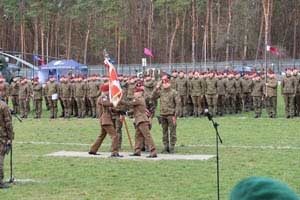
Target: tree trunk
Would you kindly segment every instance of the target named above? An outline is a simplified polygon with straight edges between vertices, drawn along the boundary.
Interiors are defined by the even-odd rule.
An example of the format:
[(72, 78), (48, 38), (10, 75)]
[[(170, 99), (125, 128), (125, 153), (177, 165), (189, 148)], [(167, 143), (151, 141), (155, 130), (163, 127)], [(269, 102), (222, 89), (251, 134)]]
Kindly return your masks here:
[(206, 17), (204, 34), (203, 43), (203, 49), (204, 65), (206, 69), (207, 55), (207, 49), (208, 33), (209, 17), (209, 8), (210, 8), (209, 4), (210, 6), (209, 1), (211, 0), (207, 0), (206, 11)]
[(43, 60), (44, 58), (45, 53), (44, 50), (45, 50), (44, 43), (44, 35), (45, 37), (44, 28), (44, 22), (42, 21), (40, 26), (41, 28), (40, 27), (41, 34), (41, 38), (40, 36), (41, 42), (41, 54)]
[(232, 23), (232, 1), (234, 0), (228, 0), (228, 21), (226, 35), (226, 61), (228, 64), (229, 58), (229, 48), (231, 44), (232, 46), (230, 39), (231, 21)]
[(39, 43), (38, 40), (39, 33), (38, 32), (38, 17), (35, 17), (34, 20), (34, 53), (37, 54), (38, 54), (38, 46), (39, 48), (38, 43)]
[(68, 39), (67, 54), (67, 59), (70, 59), (71, 53), (71, 46), (72, 32), (72, 18), (71, 20), (70, 18), (69, 23), (68, 30), (69, 28), (68, 33)]
[(84, 49), (84, 62), (85, 66), (87, 62), (87, 56), (88, 44), (91, 27), (92, 17), (93, 16), (89, 15), (87, 25), (87, 29), (85, 38)]
[(263, 29), (264, 23), (264, 16), (263, 13), (261, 19), (260, 30), (258, 40), (256, 53), (255, 62), (256, 63), (257, 58), (258, 60), (258, 55), (261, 49), (261, 41)]
[(185, 45), (185, 24), (186, 12), (187, 12), (185, 9), (182, 23), (181, 43), (181, 63), (184, 63), (185, 61), (185, 47), (184, 49)]
[(243, 55), (242, 60), (243, 58), (243, 62), (245, 60), (247, 56), (248, 42), (248, 30), (249, 32), (248, 23), (248, 17), (246, 17), (245, 26), (244, 42)]
[(165, 52), (166, 52), (165, 58), (166, 58), (171, 55), (168, 55), (169, 43), (169, 23), (168, 16), (169, 18), (168, 13), (168, 7), (166, 7), (165, 10), (165, 15), (166, 29), (166, 48)]
[(210, 57), (212, 62), (214, 58), (214, 41), (213, 34), (214, 30), (213, 25), (214, 27), (213, 22), (213, 3), (214, 5), (213, 1), (210, 1), (210, 13), (209, 11), (210, 15)]
[(169, 52), (169, 69), (171, 69), (172, 59), (172, 57), (173, 53), (172, 55), (173, 47), (177, 31), (180, 25), (179, 17), (177, 13), (176, 18), (176, 22), (174, 31), (171, 38)]
[(196, 7), (195, 0), (192, 0), (192, 59), (193, 67), (196, 67), (194, 66), (195, 64), (195, 45), (196, 29), (195, 31), (196, 27)]
[(268, 42), (269, 25), (269, 20), (270, 4), (270, 0), (262, 0), (263, 6), (264, 15), (265, 21), (265, 45), (264, 47), (265, 51), (264, 58), (266, 61), (267, 57), (267, 53), (266, 48), (268, 44), (269, 40)]
[(296, 59), (296, 55), (297, 39), (297, 34), (298, 18), (298, 10), (296, 7), (296, 12), (297, 14), (295, 15), (294, 24), (293, 39), (293, 59)]
[[(221, 8), (220, 4), (220, 0), (218, 0), (217, 3), (217, 20), (216, 35), (216, 40), (214, 41), (218, 42), (219, 38), (219, 34), (220, 30), (219, 32), (220, 26), (220, 6)], [(218, 56), (215, 51), (215, 57), (218, 58)]]

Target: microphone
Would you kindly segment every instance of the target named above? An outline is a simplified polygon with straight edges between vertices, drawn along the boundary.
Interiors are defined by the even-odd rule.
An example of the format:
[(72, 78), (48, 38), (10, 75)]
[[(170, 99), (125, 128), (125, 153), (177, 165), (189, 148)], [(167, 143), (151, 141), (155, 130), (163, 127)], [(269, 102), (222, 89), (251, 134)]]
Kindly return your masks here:
[(208, 109), (205, 109), (204, 112), (206, 116), (207, 116), (210, 121), (211, 121), (213, 117), (212, 113), (210, 113)]

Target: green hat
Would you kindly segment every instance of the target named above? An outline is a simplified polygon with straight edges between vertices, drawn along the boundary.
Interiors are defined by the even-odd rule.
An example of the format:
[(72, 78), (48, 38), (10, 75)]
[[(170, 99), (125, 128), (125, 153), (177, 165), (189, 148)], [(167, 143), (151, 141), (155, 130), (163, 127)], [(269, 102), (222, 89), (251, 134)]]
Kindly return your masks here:
[(230, 196), (230, 200), (299, 200), (299, 199), (295, 193), (284, 183), (269, 178), (259, 177), (251, 177), (245, 179), (241, 181), (235, 186), (231, 192)]

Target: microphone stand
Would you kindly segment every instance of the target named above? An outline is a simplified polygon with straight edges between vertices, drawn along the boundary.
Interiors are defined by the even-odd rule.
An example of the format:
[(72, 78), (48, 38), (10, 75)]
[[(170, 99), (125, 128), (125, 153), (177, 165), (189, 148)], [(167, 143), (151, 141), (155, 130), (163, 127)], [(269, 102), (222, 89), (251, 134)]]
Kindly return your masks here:
[(223, 143), (218, 131), (218, 128), (219, 124), (213, 120), (213, 118), (211, 114), (209, 113), (207, 113), (208, 118), (212, 123), (216, 133), (216, 152), (217, 168), (217, 199), (219, 200), (220, 198), (220, 189), (219, 172), (219, 140), (221, 144)]

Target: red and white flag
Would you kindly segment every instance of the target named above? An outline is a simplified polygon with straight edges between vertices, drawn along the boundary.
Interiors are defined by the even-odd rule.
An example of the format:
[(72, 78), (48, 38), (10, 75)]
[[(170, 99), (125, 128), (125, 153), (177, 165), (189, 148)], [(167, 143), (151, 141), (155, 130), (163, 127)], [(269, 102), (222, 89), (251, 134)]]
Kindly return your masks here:
[(278, 56), (282, 55), (281, 54), (278, 49), (277, 49), (274, 47), (267, 45), (267, 51), (269, 51)]
[(107, 57), (104, 61), (104, 63), (108, 70), (109, 80), (109, 94), (111, 103), (116, 107), (121, 100), (123, 95), (121, 87), (119, 82), (117, 73), (114, 66), (113, 65)]

